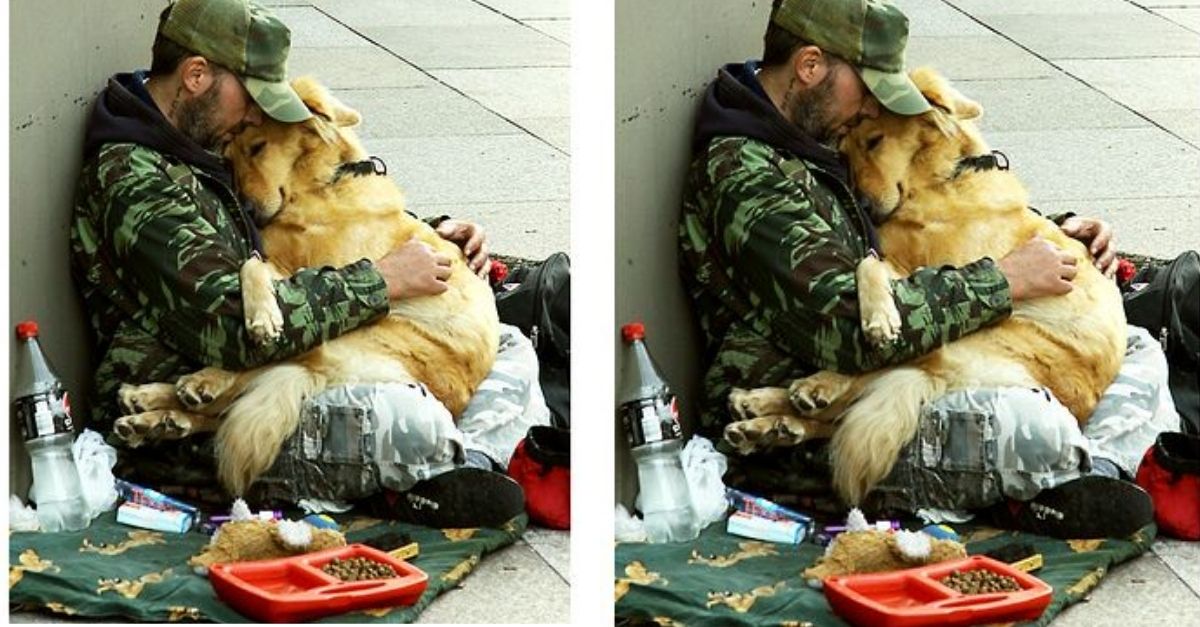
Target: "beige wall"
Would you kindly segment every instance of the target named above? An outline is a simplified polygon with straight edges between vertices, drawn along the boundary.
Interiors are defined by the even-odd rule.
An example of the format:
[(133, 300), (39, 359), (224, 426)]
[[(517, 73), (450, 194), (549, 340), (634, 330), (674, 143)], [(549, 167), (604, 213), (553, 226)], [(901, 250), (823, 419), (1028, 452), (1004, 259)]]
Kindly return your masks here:
[[(11, 347), (14, 341), (12, 324), (31, 317), (40, 322), (43, 348), (72, 395), (76, 416), (82, 418), (90, 363), (87, 330), (68, 270), (68, 233), (74, 184), (80, 166), (84, 123), (93, 101), (110, 74), (148, 66), (157, 16), (167, 0), (12, 0), (9, 10), (10, 71), (9, 328), (5, 330)], [(10, 492), (25, 497), (29, 479), (29, 463), (23, 448), (18, 426), (10, 420)], [(10, 350), (10, 374), (14, 353)]]
[[(690, 434), (699, 387), (698, 337), (678, 276), (676, 234), (683, 178), (688, 164), (693, 120), (705, 87), (722, 64), (759, 56), (771, 0), (617, 0), (615, 23), (616, 43), (615, 245), (616, 323), (639, 319), (647, 324), (647, 345), (679, 398), (686, 431)], [(636, 474), (621, 427), (617, 425), (616, 453), (617, 499), (630, 504), (636, 491)], [(614, 329), (617, 357), (617, 381), (623, 364), (619, 333)]]

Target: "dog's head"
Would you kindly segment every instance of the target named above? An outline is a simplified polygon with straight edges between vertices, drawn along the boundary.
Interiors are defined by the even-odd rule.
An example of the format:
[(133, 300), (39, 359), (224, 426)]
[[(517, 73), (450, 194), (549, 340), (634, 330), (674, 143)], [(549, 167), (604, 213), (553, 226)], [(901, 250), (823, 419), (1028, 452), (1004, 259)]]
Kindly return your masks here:
[(365, 151), (350, 128), (361, 122), (361, 116), (335, 98), (311, 77), (294, 79), (292, 86), (314, 115), (308, 120), (297, 123), (283, 123), (265, 116), (261, 126), (249, 126), (226, 146), (225, 155), (231, 162), (241, 193), (253, 205), (255, 220), (263, 226), (277, 215), (296, 194), (314, 191), (329, 184), (340, 164), (365, 158)]
[(920, 68), (911, 72), (911, 78), (933, 107), (929, 112), (914, 116), (901, 116), (882, 109), (878, 118), (864, 120), (842, 139), (839, 149), (847, 156), (857, 189), (869, 202), (872, 218), (877, 222), (885, 221), (915, 191), (942, 184), (953, 176), (960, 158), (987, 154), (988, 148), (972, 121), (982, 115), (982, 108), (952, 87), (946, 79), (930, 68)]

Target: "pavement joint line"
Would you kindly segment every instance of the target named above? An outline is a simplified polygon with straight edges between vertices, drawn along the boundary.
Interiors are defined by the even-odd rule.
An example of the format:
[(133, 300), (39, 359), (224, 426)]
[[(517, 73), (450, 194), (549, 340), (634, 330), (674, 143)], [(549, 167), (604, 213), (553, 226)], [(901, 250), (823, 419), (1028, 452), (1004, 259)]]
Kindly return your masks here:
[[(522, 21), (522, 19), (508, 14), (479, 0), (470, 0), (481, 7), (486, 9), (543, 35), (545, 34)], [(568, 18), (554, 18), (546, 16), (548, 17), (529, 17), (523, 19), (570, 19)]]
[(1074, 57), (1054, 57), (1054, 60), (1063, 61), (1087, 61), (1091, 60), (1102, 61), (1115, 61), (1130, 60), (1134, 61), (1150, 59), (1179, 59), (1183, 60), (1200, 58), (1200, 53), (1193, 55), (1155, 55), (1133, 56), (1122, 56), (1102, 57), (1096, 56)]
[(310, 5), (318, 12), (375, 46), (405, 63), (429, 78), (448, 88), (515, 126), (562, 155), (569, 157), (568, 152), (556, 146), (548, 140), (492, 108), (453, 85), (441, 79), (426, 69), (414, 63), (408, 59), (385, 46), (318, 6)]
[(1163, 545), (1156, 541), (1151, 546), (1150, 551), (1167, 569), (1170, 573), (1184, 585), (1196, 598), (1200, 598), (1200, 589), (1195, 588), (1176, 571), (1172, 564), (1165, 559), (1155, 548)]
[(554, 65), (515, 65), (493, 66), (429, 66), (430, 70), (446, 71), (461, 70), (502, 70), (525, 69), (569, 69), (571, 64), (556, 64)]
[[(1051, 59), (1044, 56), (972, 14), (952, 3), (952, 0), (942, 0), (943, 4), (958, 12), (1045, 63), (1067, 76), (1095, 91), (1112, 102), (1146, 121), (1151, 125), (1194, 148), (1200, 149), (1200, 145), (1180, 135), (1104, 91), (1092, 85), (1078, 76), (1066, 70)], [(1164, 20), (1173, 25), (1169, 20)]]
[[(558, 203), (569, 199), (564, 197), (560, 199), (530, 199), (508, 200), (501, 200), (489, 201), (485, 204), (492, 205), (504, 205), (509, 204), (514, 205), (518, 204), (541, 203)], [(449, 206), (461, 204), (457, 202), (445, 202), (439, 201), (435, 202), (423, 203), (424, 206)]]

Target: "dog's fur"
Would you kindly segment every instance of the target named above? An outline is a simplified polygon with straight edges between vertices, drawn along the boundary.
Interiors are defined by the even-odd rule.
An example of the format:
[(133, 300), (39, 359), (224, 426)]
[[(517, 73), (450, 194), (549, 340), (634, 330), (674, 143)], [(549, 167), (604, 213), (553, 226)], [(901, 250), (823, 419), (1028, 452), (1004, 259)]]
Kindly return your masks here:
[(1094, 267), (1085, 246), (1065, 235), (1056, 225), (1027, 209), (1027, 193), (1013, 172), (997, 169), (956, 171), (960, 159), (990, 152), (971, 120), (982, 114), (980, 106), (962, 96), (934, 71), (922, 67), (911, 76), (934, 107), (930, 113), (909, 117), (884, 113), (857, 126), (841, 143), (860, 192), (869, 199), (887, 261), (868, 256), (856, 269), (863, 332), (876, 345), (895, 339), (901, 326), (890, 283), (922, 267), (961, 266), (987, 256), (998, 260), (1037, 235), (1077, 257), (1077, 271), (1070, 294), (1017, 302), (1011, 317), (904, 364), (857, 376), (824, 371), (794, 382), (789, 389), (734, 390), (730, 398), (731, 410), (742, 419), (727, 426), (724, 437), (743, 453), (770, 446), (786, 445), (831, 434), (835, 489), (849, 504), (858, 504), (891, 469), (904, 445), (915, 435), (922, 405), (954, 389), (1011, 386), (1048, 388), (1083, 425), (1118, 370), (1125, 350), (1125, 319), (1117, 286)]
[(180, 379), (176, 385), (123, 386), (119, 400), (131, 415), (118, 419), (115, 432), (133, 446), (152, 439), (177, 439), (198, 432), (216, 430), (219, 478), (232, 494), (242, 494), (274, 461), (283, 442), (296, 430), (304, 400), (330, 386), (361, 382), (420, 382), (457, 418), (494, 363), (499, 341), (499, 324), (492, 294), (486, 283), (471, 272), (460, 248), (437, 235), (431, 227), (407, 214), (400, 189), (386, 176), (335, 175), (340, 164), (367, 159), (367, 154), (350, 128), (360, 121), (359, 114), (343, 105), (312, 79), (303, 77), (292, 84), (315, 115), (303, 123), (285, 124), (268, 119), (260, 126), (247, 128), (227, 148), (242, 194), (253, 203), (269, 262), (250, 259), (241, 272), (247, 330), (257, 341), (268, 341), (280, 334), (282, 322), (271, 281), (307, 267), (342, 266), (366, 257), (376, 261), (413, 237), (452, 259), (448, 290), (440, 295), (393, 300), (388, 317), (323, 344), (296, 358), (240, 373), (208, 368)]

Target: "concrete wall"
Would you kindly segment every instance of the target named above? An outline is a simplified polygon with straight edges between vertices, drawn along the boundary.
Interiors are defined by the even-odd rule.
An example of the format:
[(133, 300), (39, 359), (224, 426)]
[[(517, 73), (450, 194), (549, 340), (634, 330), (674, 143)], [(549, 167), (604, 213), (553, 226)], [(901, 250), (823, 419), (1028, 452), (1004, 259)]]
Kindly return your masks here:
[[(678, 277), (676, 234), (683, 180), (690, 157), (690, 140), (694, 117), (705, 87), (722, 64), (761, 56), (761, 44), (771, 0), (617, 0), (615, 24), (616, 42), (615, 247), (616, 319), (618, 324), (639, 319), (646, 323), (648, 347), (678, 397), (689, 438), (699, 391), (699, 338)], [(636, 492), (636, 473), (620, 424), (616, 424), (616, 492), (619, 501), (630, 504)], [(617, 381), (620, 381), (623, 354), (619, 333), (613, 329), (617, 356)]]
[[(151, 45), (159, 13), (167, 0), (13, 0), (9, 7), (10, 77), (9, 319), (12, 324), (31, 317), (40, 322), (43, 348), (71, 393), (76, 416), (84, 416), (90, 362), (88, 330), (70, 278), (68, 263), (68, 234), (74, 186), (80, 166), (84, 124), (92, 102), (111, 74), (149, 65)], [(25, 497), (29, 480), (29, 465), (17, 425), (10, 420), (10, 492)], [(6, 330), (11, 348), (15, 338), (11, 326)], [(10, 349), (10, 372), (15, 353)]]

